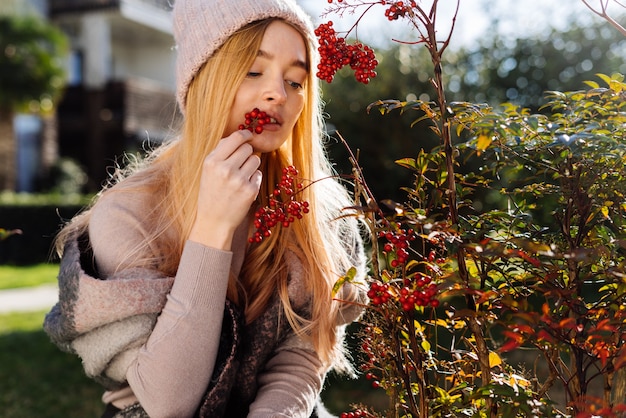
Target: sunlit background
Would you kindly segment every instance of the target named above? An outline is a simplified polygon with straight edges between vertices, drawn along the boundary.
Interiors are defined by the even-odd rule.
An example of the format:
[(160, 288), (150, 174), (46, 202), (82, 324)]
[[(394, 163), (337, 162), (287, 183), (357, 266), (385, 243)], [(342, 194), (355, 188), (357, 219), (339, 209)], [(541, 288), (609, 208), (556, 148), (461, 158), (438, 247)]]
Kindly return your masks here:
[[(63, 220), (71, 218), (100, 189), (115, 165), (124, 165), (124, 155), (142, 155), (145, 148), (176, 137), (180, 116), (176, 111), (174, 70), (175, 50), (171, 26), (171, 0), (0, 0), (0, 18), (33, 17), (65, 38), (63, 52), (28, 68), (52, 72), (49, 87), (25, 96), (18, 86), (33, 87), (28, 71), (17, 72), (4, 61), (0, 61), (0, 81), (16, 80), (0, 89), (0, 227), (23, 232), (0, 242), (0, 289), (45, 285), (55, 298), (55, 265), (49, 266), (52, 238)], [(488, 103), (495, 107), (508, 101), (537, 113), (544, 102), (545, 90), (569, 91), (584, 88), (586, 80), (598, 80), (596, 74), (626, 73), (626, 40), (621, 33), (587, 8), (581, 0), (460, 0), (455, 27), (442, 66), (449, 100)], [(339, 72), (332, 84), (322, 83), (330, 154), (339, 172), (348, 173), (351, 168), (345, 148), (334, 139), (340, 133), (358, 154), (370, 187), (378, 198), (404, 199), (400, 186), (411, 182), (411, 175), (393, 162), (437, 143), (426, 126), (412, 124), (415, 114), (382, 116), (366, 110), (369, 104), (379, 99), (430, 100), (434, 97), (431, 84), (432, 64), (414, 31), (403, 21), (386, 21), (383, 7), (376, 4), (349, 35), (374, 46), (380, 63), (377, 77), (367, 86), (355, 82), (350, 71)], [(100, 410), (99, 387), (86, 381), (74, 357), (63, 357), (48, 342), (40, 327), (44, 312), (54, 300), (47, 299), (25, 312), (0, 312), (0, 415), (8, 417), (94, 416)], [(334, 382), (324, 394), (337, 413), (347, 404), (363, 398), (378, 401), (364, 382)], [(337, 30), (348, 30), (360, 18), (363, 7), (342, 15), (326, 12), (331, 5), (325, 0), (300, 0), (301, 5), (310, 12), (316, 24), (334, 20)], [(447, 39), (457, 1), (439, 0), (439, 39)], [(7, 58), (18, 50), (8, 32), (0, 34), (0, 52)], [(610, 1), (609, 14), (624, 26), (626, 19), (625, 9)], [(34, 43), (55, 51), (46, 40)], [(589, 0), (596, 7), (601, 0)], [(490, 203), (475, 201), (474, 206)]]

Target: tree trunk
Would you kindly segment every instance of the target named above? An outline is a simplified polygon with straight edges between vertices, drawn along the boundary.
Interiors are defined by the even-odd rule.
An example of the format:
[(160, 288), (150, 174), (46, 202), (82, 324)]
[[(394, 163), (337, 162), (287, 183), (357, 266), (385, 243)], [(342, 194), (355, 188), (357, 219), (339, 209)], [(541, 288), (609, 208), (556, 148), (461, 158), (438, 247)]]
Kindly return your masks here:
[(16, 143), (15, 134), (13, 126), (13, 113), (9, 111), (0, 111), (0, 191), (5, 190), (15, 191), (16, 173)]
[(613, 405), (621, 404), (626, 403), (626, 367), (623, 367), (617, 371), (614, 376), (612, 392), (612, 401)]

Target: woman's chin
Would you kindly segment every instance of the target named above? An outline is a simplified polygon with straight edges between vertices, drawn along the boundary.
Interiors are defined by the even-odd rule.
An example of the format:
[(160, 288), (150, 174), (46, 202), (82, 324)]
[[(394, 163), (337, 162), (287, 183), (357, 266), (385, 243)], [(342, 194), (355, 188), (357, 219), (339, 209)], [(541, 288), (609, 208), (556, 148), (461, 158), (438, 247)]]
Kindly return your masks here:
[(264, 131), (263, 133), (259, 134), (254, 134), (253, 138), (250, 143), (253, 147), (255, 153), (267, 153), (275, 151), (281, 147), (286, 140), (287, 139), (277, 135), (272, 135), (271, 132)]

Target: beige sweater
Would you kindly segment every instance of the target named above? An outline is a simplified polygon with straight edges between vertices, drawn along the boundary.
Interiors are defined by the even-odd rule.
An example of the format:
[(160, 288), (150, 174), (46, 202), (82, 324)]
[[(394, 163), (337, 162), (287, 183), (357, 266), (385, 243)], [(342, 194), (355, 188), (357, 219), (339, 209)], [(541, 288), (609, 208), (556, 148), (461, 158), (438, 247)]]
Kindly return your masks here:
[[(185, 246), (171, 291), (147, 341), (135, 351), (135, 357), (122, 364), (128, 365), (125, 376), (129, 386), (104, 393), (103, 400), (121, 408), (139, 402), (151, 417), (181, 417), (192, 416), (202, 398), (214, 369), (218, 346), (229, 273), (239, 274), (247, 242), (247, 227), (243, 225), (236, 231), (231, 252), (221, 251), (188, 241)], [(249, 417), (309, 417), (321, 390), (326, 372), (311, 345), (293, 335), (277, 350), (258, 379), (259, 390), (250, 410)], [(150, 225), (151, 200), (159, 197), (124, 192), (107, 194), (94, 206), (89, 227), (89, 237), (101, 278), (109, 278), (126, 267), (124, 263), (131, 258), (133, 251), (147, 236)], [(296, 306), (308, 299), (303, 292), (299, 263), (290, 263), (290, 297)], [(344, 309), (341, 326), (356, 319), (361, 309)], [(160, 248), (153, 248), (154, 256), (158, 257)]]

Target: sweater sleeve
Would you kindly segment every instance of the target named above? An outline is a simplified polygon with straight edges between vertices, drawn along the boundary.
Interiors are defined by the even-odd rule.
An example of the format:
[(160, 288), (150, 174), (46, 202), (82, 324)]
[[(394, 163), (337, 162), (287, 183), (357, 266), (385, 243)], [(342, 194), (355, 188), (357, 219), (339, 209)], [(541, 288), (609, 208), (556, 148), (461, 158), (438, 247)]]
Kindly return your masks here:
[[(193, 415), (206, 389), (213, 371), (217, 354), (232, 253), (210, 248), (188, 241), (185, 245), (173, 286), (155, 326), (146, 343), (138, 349), (138, 353), (127, 369), (126, 377), (130, 387), (144, 409), (153, 418), (172, 416), (184, 417)], [(105, 276), (124, 267), (123, 260), (146, 236), (141, 217), (142, 211), (131, 202), (111, 199), (93, 208), (90, 224), (90, 239), (98, 268)]]
[(322, 387), (325, 376), (325, 371), (321, 361), (311, 345), (294, 335), (288, 339), (268, 362), (264, 370), (258, 377), (259, 389), (256, 397), (250, 408), (248, 418), (280, 417), (299, 418), (307, 418), (311, 416)]

